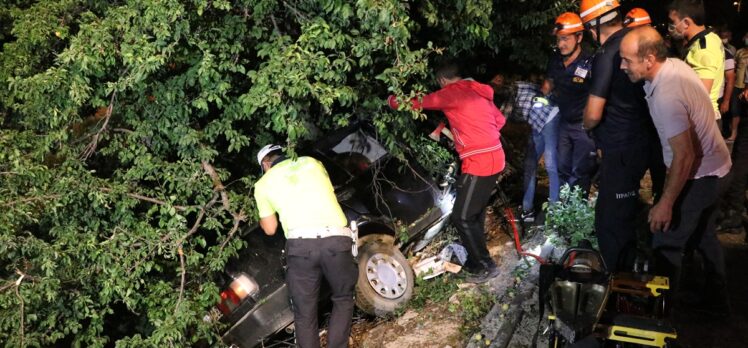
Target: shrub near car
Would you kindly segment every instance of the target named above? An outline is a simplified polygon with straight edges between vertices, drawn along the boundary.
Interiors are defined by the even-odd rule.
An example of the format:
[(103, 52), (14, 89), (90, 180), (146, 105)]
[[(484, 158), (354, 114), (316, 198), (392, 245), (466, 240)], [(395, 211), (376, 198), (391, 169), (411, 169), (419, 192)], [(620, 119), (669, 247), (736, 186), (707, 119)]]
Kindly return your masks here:
[[(357, 221), (359, 233), (357, 258), (359, 273), (356, 289), (356, 305), (366, 313), (381, 316), (391, 313), (411, 297), (414, 285), (414, 274), (404, 255), (402, 250), (420, 250), (442, 230), (450, 215), (454, 197), (450, 169), (438, 186), (414, 160), (403, 162), (390, 155), (376, 139), (376, 135), (369, 125), (355, 125), (329, 135), (311, 146), (300, 150), (300, 155), (314, 157), (323, 163), (335, 188), (336, 195), (349, 221)], [(220, 313), (220, 321), (229, 325), (228, 329), (223, 335), (224, 342), (239, 347), (253, 347), (280, 330), (292, 331), (293, 315), (289, 293), (284, 280), (284, 252), (285, 238), (281, 232), (271, 237), (265, 235), (258, 225), (243, 229), (242, 236), (248, 244), (226, 267), (225, 289), (217, 308)]]

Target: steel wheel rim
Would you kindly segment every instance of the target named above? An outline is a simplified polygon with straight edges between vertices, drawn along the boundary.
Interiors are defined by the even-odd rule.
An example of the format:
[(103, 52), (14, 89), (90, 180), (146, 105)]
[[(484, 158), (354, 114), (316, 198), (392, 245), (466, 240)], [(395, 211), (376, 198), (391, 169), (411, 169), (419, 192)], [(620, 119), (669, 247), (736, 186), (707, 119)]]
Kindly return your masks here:
[(379, 295), (388, 299), (395, 299), (401, 297), (405, 292), (408, 285), (407, 276), (404, 267), (395, 259), (389, 255), (381, 253), (376, 253), (369, 257), (366, 263), (366, 274), (368, 282), (372, 289)]

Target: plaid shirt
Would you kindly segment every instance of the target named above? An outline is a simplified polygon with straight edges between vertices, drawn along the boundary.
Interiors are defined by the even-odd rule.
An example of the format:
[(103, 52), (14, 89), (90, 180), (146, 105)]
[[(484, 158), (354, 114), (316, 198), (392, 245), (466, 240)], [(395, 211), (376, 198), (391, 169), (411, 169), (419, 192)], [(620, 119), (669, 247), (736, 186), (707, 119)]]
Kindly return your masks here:
[(543, 97), (538, 86), (534, 84), (526, 82), (516, 82), (515, 111), (531, 125), (532, 129), (538, 133), (542, 131), (543, 127), (555, 117), (556, 117), (559, 111), (558, 107), (548, 98)]

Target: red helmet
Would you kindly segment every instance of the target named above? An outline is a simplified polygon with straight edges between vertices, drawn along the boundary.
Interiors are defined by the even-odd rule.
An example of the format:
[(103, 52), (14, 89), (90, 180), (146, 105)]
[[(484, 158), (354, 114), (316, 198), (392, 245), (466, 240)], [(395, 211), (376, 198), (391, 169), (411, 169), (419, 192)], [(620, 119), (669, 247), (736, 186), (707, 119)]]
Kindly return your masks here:
[(583, 31), (584, 29), (583, 24), (581, 18), (577, 14), (570, 12), (566, 12), (559, 15), (556, 19), (553, 34), (560, 35), (565, 35)]
[(649, 14), (644, 9), (640, 8), (632, 8), (626, 15), (624, 19), (624, 26), (629, 27), (635, 27), (647, 24), (651, 24), (651, 20)]
[(615, 0), (582, 0), (580, 6), (580, 16), (582, 20), (585, 24), (595, 19), (598, 19), (604, 15), (616, 9), (620, 6), (619, 1)]

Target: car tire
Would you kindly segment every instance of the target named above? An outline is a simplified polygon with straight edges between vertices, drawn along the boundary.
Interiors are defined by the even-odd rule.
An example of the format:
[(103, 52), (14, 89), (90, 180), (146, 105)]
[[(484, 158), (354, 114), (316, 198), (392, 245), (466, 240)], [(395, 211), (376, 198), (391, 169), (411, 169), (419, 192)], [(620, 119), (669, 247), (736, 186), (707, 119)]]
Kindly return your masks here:
[(396, 246), (382, 239), (372, 239), (364, 244), (359, 248), (358, 261), (359, 274), (356, 289), (356, 305), (365, 312), (380, 317), (388, 316), (408, 301), (412, 297), (414, 286), (414, 276), (413, 271), (403, 254)]

